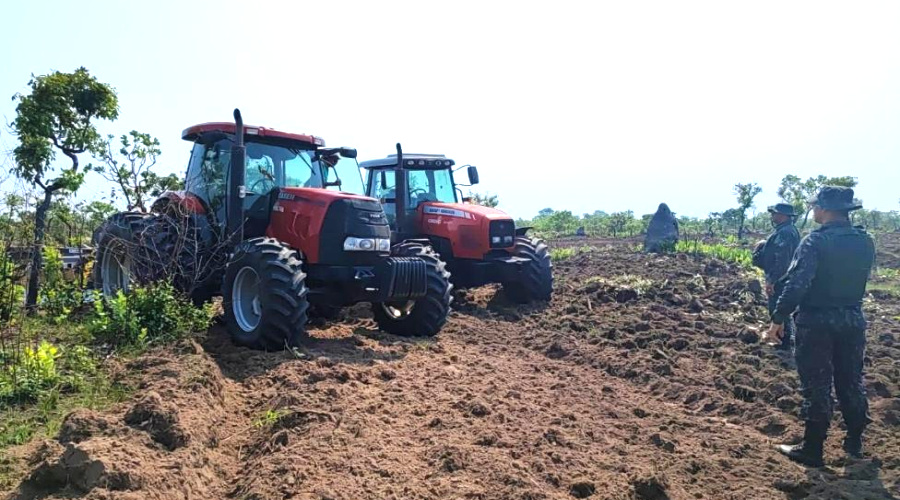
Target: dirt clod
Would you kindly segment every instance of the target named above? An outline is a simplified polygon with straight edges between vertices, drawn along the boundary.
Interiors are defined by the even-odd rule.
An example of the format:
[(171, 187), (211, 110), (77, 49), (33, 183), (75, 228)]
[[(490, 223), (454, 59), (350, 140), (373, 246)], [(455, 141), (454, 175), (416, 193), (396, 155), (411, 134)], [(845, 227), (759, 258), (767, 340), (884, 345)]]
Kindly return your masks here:
[(124, 421), (130, 426), (147, 432), (154, 441), (160, 444), (170, 451), (183, 447), (188, 443), (189, 437), (179, 423), (177, 411), (164, 404), (160, 395), (154, 392), (149, 392), (125, 414)]
[(587, 481), (580, 481), (572, 484), (570, 488), (570, 495), (576, 498), (588, 498), (595, 494), (596, 490), (594, 483)]

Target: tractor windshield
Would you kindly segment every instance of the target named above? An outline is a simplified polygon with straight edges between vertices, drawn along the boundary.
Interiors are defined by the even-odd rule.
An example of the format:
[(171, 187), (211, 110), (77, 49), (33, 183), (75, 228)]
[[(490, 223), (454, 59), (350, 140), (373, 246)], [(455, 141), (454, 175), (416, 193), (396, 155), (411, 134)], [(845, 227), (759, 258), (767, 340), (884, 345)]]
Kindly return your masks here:
[(324, 179), (324, 186), (328, 189), (337, 190), (348, 193), (365, 195), (362, 177), (357, 161), (353, 158), (346, 158), (338, 154), (322, 156), (317, 162), (321, 169)]
[(457, 202), (451, 171), (449, 169), (435, 170), (408, 170), (409, 208), (414, 210), (422, 202), (432, 202), (455, 203)]
[[(325, 188), (356, 194), (364, 194), (361, 176), (355, 159), (344, 158), (336, 154), (333, 166), (328, 166), (316, 159), (314, 150), (298, 148), (288, 144), (248, 140), (246, 147), (246, 163), (245, 184), (248, 205), (254, 203), (259, 197), (268, 195), (275, 187), (296, 187)], [(195, 143), (186, 178), (186, 189), (206, 202), (219, 217), (224, 217), (224, 204), (232, 145), (231, 140), (221, 140), (211, 144)], [(340, 186), (335, 182), (340, 178)]]

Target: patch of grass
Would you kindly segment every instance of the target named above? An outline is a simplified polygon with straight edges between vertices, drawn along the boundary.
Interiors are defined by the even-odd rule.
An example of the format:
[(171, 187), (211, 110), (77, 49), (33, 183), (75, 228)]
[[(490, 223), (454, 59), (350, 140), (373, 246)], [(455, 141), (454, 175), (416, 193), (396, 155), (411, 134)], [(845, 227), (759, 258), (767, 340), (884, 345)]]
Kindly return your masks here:
[(552, 261), (563, 261), (573, 257), (576, 255), (576, 248), (554, 248), (550, 250), (550, 257)]
[(724, 261), (733, 263), (745, 268), (752, 268), (752, 252), (748, 249), (722, 244), (710, 244), (695, 240), (693, 241), (687, 241), (681, 240), (675, 246), (675, 251), (679, 253), (710, 256)]
[(552, 261), (562, 261), (570, 258), (576, 255), (598, 251), (598, 248), (590, 245), (584, 245), (580, 247), (570, 247), (554, 248), (550, 250), (550, 256)]
[(890, 268), (879, 268), (875, 270), (875, 275), (878, 279), (887, 280), (900, 280), (900, 269)]
[(611, 277), (593, 276), (585, 280), (585, 284), (598, 283), (606, 286), (610, 286), (616, 288), (628, 288), (634, 290), (642, 295), (654, 288), (657, 284), (653, 280), (636, 275), (624, 274)]
[(286, 415), (286, 412), (282, 410), (272, 410), (270, 409), (264, 414), (253, 421), (253, 427), (258, 428), (262, 428), (271, 427), (275, 425), (278, 421)]
[(900, 298), (900, 283), (874, 283), (870, 282), (867, 286), (867, 291), (872, 292), (874, 291), (889, 295)]
[(56, 436), (65, 416), (75, 409), (101, 410), (126, 399), (130, 393), (130, 389), (122, 385), (114, 383), (104, 374), (99, 373), (92, 377), (82, 380), (80, 391), (73, 392), (61, 386), (42, 391), (36, 403), (25, 405), (10, 405), (5, 407), (0, 415), (0, 449), (15, 445), (24, 444), (35, 438)]

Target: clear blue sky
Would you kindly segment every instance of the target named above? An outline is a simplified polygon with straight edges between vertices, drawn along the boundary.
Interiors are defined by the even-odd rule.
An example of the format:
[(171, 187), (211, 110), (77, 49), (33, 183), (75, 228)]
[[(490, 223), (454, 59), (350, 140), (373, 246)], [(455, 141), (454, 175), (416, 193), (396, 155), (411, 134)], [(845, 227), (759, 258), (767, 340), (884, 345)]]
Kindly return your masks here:
[[(870, 209), (897, 210), (900, 190), (900, 2), (524, 2), (306, 2), (120, 2), (6, 1), (0, 21), (0, 115), (8, 121), (15, 117), (11, 94), (25, 90), (29, 75), (84, 67), (119, 91), (121, 118), (101, 128), (117, 134), (136, 128), (159, 137), (163, 150), (161, 172), (184, 172), (190, 146), (179, 139), (181, 130), (195, 122), (229, 120), (231, 108), (240, 107), (249, 123), (324, 136), (329, 145), (357, 146), (361, 159), (382, 157), (400, 140), (408, 152), (442, 153), (479, 167), (484, 191), (499, 194), (502, 207), (516, 216), (529, 217), (544, 207), (584, 212), (632, 209), (639, 214), (651, 212), (664, 200), (679, 214), (699, 216), (733, 206), (733, 183), (757, 181), (764, 189), (757, 206), (775, 203), (777, 183), (786, 173), (858, 176), (858, 194)], [(108, 191), (95, 176), (78, 195), (84, 199)], [(7, 149), (16, 143), (3, 129), (0, 145)]]

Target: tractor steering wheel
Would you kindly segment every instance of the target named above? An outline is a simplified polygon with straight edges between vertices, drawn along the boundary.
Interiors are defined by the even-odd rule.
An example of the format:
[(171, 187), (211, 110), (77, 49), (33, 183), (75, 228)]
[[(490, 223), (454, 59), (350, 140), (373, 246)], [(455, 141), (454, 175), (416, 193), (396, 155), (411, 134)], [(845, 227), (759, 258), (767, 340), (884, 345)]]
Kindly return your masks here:
[[(271, 179), (265, 178), (261, 178), (256, 181), (251, 185), (247, 191), (248, 193), (259, 194), (265, 193), (270, 191), (275, 187), (275, 183)], [(257, 192), (256, 189), (257, 186), (264, 183), (268, 183), (271, 184), (271, 187), (265, 191)]]
[(426, 189), (422, 188), (414, 188), (410, 190), (410, 195), (411, 197), (417, 194), (418, 193), (427, 194), (428, 192)]

